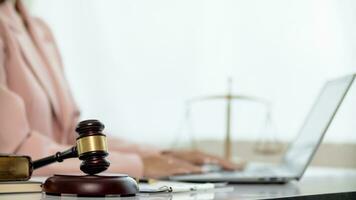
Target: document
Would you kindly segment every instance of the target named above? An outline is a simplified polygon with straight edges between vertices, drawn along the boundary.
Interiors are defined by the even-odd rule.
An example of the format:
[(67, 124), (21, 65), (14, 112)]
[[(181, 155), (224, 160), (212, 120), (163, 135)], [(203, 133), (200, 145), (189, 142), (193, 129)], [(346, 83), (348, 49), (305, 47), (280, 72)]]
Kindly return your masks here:
[(170, 192), (175, 193), (182, 192), (199, 191), (215, 189), (216, 185), (212, 183), (205, 183), (201, 184), (195, 183), (175, 182), (171, 181), (153, 181), (155, 182), (147, 183), (140, 183), (139, 186), (140, 193), (149, 193)]

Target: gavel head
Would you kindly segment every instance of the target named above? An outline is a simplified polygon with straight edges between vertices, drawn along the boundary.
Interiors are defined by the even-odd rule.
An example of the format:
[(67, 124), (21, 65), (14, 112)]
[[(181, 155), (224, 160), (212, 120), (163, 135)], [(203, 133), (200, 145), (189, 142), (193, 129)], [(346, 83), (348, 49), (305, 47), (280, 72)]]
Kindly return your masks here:
[(83, 161), (80, 166), (81, 171), (87, 174), (93, 175), (101, 172), (106, 170), (111, 164), (104, 158), (108, 155), (106, 136), (102, 133), (104, 126), (100, 121), (96, 120), (86, 120), (80, 122), (76, 128), (76, 132), (80, 135), (76, 140), (76, 146), (78, 153), (79, 159)]

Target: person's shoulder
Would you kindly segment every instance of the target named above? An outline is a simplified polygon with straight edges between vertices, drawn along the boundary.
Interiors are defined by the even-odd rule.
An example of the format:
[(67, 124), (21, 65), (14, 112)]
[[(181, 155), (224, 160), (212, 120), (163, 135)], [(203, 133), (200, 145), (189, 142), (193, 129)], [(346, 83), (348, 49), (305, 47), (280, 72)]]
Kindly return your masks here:
[(31, 19), (33, 22), (39, 25), (44, 27), (48, 27), (47, 22), (46, 22), (41, 18), (36, 16), (32, 16)]
[(50, 29), (48, 23), (46, 21), (39, 17), (32, 17), (31, 19), (34, 25), (39, 28), (43, 30), (43, 31), (50, 32)]
[(45, 40), (54, 42), (54, 38), (50, 27), (46, 21), (41, 18), (37, 17), (32, 17), (31, 21), (32, 19), (33, 24), (38, 31), (40, 32), (41, 36), (43, 36)]

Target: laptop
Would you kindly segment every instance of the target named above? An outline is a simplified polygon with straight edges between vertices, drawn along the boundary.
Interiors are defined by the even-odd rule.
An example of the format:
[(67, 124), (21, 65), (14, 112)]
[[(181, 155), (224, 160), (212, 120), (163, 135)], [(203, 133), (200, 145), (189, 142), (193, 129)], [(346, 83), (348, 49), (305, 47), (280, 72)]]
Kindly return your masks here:
[(311, 161), (336, 113), (353, 82), (355, 78), (355, 75), (350, 75), (327, 82), (324, 86), (306, 118), (302, 127), (299, 132), (297, 137), (289, 146), (280, 164), (276, 165), (252, 163), (247, 165), (245, 169), (241, 171), (221, 171), (198, 174), (182, 175), (172, 176), (167, 179), (177, 181), (200, 182), (218, 182), (241, 183), (285, 183), (294, 180), (299, 180), (302, 176)]

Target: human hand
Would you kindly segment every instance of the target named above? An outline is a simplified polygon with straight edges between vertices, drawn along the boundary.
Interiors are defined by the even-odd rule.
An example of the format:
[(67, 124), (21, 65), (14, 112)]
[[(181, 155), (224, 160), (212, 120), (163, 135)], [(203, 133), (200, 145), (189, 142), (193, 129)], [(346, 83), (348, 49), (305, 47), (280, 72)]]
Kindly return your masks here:
[(233, 163), (225, 159), (198, 151), (194, 150), (190, 151), (186, 151), (164, 151), (163, 154), (171, 156), (195, 165), (214, 164), (216, 164), (222, 167), (223, 169), (228, 170), (241, 170), (245, 167), (245, 162), (241, 161), (238, 163)]
[(147, 156), (142, 158), (144, 166), (144, 177), (151, 178), (159, 178), (164, 177), (181, 174), (199, 173), (203, 172), (202, 171), (201, 167), (195, 165), (184, 160), (182, 160), (172, 156), (159, 154), (160, 155), (153, 155)]

